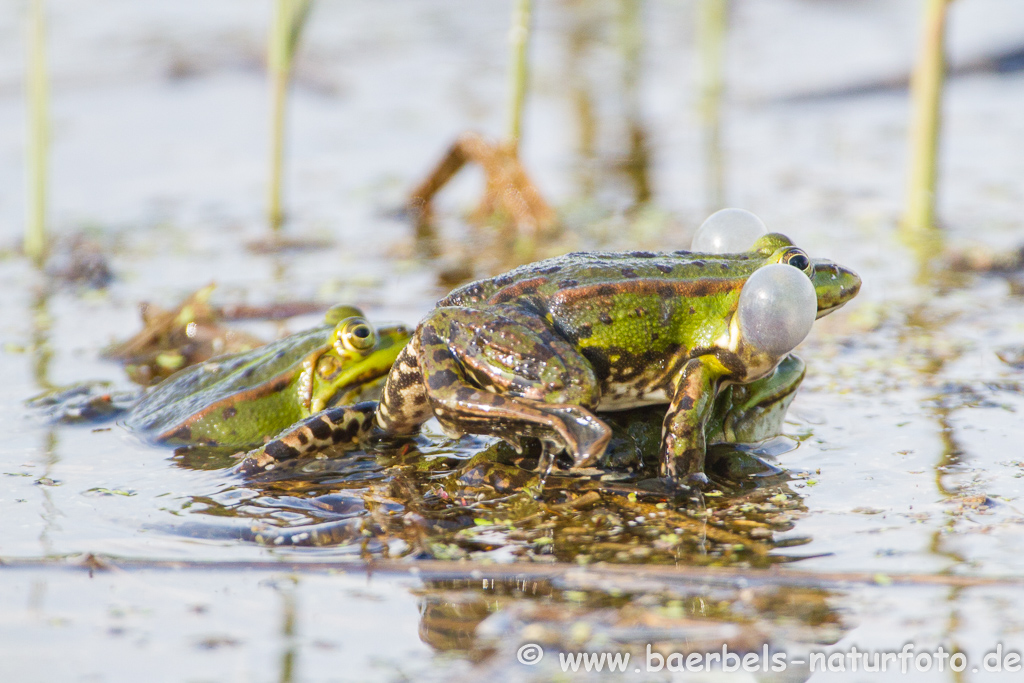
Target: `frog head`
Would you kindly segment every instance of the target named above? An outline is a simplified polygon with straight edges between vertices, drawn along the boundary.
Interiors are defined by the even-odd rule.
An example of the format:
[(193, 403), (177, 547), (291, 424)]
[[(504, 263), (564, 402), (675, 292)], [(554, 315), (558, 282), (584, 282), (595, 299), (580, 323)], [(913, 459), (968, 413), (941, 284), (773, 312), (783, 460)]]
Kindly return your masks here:
[(351, 403), (368, 398), (368, 393), (381, 385), (394, 361), (411, 336), (411, 331), (403, 325), (387, 325), (375, 328), (367, 322), (360, 310), (351, 306), (337, 306), (328, 311), (325, 321), (336, 324), (322, 353), (312, 355), (303, 362), (303, 373), (299, 382), (300, 402), (309, 414), (318, 412), (332, 404)]
[(805, 274), (813, 286), (816, 305), (815, 319), (820, 318), (840, 308), (858, 293), (861, 285), (861, 279), (855, 272), (830, 260), (822, 258), (811, 258), (784, 235), (777, 233), (770, 233), (762, 236), (753, 243), (752, 250), (764, 259), (764, 265), (783, 264), (791, 266)]
[(765, 265), (778, 263), (792, 266), (805, 273), (813, 285), (817, 309), (816, 318), (822, 317), (838, 309), (857, 294), (862, 281), (856, 273), (827, 259), (812, 259), (786, 236), (778, 233), (770, 233), (761, 219), (751, 212), (736, 208), (727, 208), (712, 214), (696, 231), (691, 249), (697, 252), (720, 254), (752, 252)]
[(694, 246), (711, 253), (723, 254), (726, 259), (733, 252), (745, 264), (746, 276), (742, 281), (738, 297), (731, 296), (732, 309), (728, 336), (718, 344), (728, 348), (736, 366), (731, 373), (739, 382), (748, 382), (766, 376), (807, 336), (814, 320), (838, 309), (858, 293), (861, 281), (853, 271), (825, 259), (813, 259), (783, 234), (765, 232), (764, 224), (751, 213), (731, 208), (712, 215), (698, 231), (694, 239)]

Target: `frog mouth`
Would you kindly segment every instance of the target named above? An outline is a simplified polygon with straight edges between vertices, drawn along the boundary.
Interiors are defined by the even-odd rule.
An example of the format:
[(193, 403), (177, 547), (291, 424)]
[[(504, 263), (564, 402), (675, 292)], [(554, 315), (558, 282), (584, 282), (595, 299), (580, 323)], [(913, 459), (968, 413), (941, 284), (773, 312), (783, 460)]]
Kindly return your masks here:
[(818, 311), (816, 315), (816, 319), (819, 319), (843, 307), (848, 301), (842, 301), (838, 303), (824, 308), (819, 306)]
[(862, 282), (859, 276), (853, 271), (826, 259), (815, 259), (812, 280), (817, 298), (818, 308), (816, 319), (829, 314), (840, 308), (856, 296), (860, 289)]
[(382, 390), (387, 377), (387, 373), (375, 375), (370, 375), (337, 388), (330, 398), (326, 403), (325, 407), (333, 407), (339, 405), (345, 405), (364, 400), (369, 400), (373, 397), (367, 395), (371, 392), (377, 394)]

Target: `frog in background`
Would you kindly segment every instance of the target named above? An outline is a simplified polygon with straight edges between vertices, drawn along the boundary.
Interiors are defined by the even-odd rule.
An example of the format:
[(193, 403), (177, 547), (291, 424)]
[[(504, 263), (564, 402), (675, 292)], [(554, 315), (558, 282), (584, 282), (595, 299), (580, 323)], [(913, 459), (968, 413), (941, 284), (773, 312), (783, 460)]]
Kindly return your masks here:
[(124, 421), (127, 427), (160, 443), (245, 449), (256, 447), (285, 428), (336, 403), (349, 404), (378, 398), (388, 371), (412, 333), (403, 325), (389, 325), (373, 328), (358, 308), (338, 305), (326, 312), (325, 323), (247, 352), (223, 356), (185, 368), (150, 389), (129, 411)]

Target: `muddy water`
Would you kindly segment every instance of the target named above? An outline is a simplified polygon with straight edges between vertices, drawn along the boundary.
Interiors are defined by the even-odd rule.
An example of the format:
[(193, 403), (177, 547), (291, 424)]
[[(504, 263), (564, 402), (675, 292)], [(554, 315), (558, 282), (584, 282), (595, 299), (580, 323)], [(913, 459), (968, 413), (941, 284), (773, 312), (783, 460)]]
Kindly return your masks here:
[[(89, 4), (50, 2), (54, 120), (52, 209), (57, 237), (84, 231), (107, 257), (116, 279), (102, 291), (39, 276), (9, 251), (1, 262), (0, 504), (5, 514), (0, 549), (0, 671), (11, 680), (542, 680), (560, 675), (556, 651), (672, 652), (692, 648), (785, 653), (792, 664), (775, 678), (802, 681), (811, 651), (958, 649), (970, 660), (965, 673), (921, 671), (899, 680), (992, 680), (981, 662), (997, 646), (1019, 652), (1024, 641), (1024, 491), (1019, 417), (1022, 371), (1003, 361), (1022, 343), (1024, 309), (1016, 274), (956, 274), (938, 264), (926, 273), (895, 236), (903, 188), (906, 100), (898, 90), (836, 99), (829, 91), (901, 77), (908, 67), (916, 25), (912, 10), (887, 3), (736, 3), (721, 124), (725, 195), (817, 255), (831, 256), (861, 273), (865, 288), (849, 308), (820, 322), (801, 350), (810, 371), (790, 414), (784, 446), (764, 457), (789, 475), (697, 504), (670, 506), (608, 492), (580, 507), (559, 507), (587, 494), (587, 484), (567, 481), (556, 498), (515, 508), (495, 486), (452, 474), (488, 442), (421, 441), (426, 458), (356, 454), (287, 480), (239, 481), (212, 458), (181, 455), (142, 443), (117, 425), (56, 426), (24, 408), (24, 400), (52, 386), (101, 379), (127, 389), (122, 371), (98, 356), (105, 345), (138, 329), (138, 301), (170, 304), (213, 280), (223, 302), (311, 299), (359, 304), (376, 320), (416, 321), (442, 292), (438, 274), (495, 264), (493, 234), (472, 238), (460, 217), (480, 188), (470, 172), (441, 197), (440, 258), (424, 261), (399, 208), (404, 193), (463, 128), (502, 131), (506, 8), (503, 4), (406, 2), (385, 17), (374, 5), (319, 4), (295, 78), (286, 191), (290, 234), (331, 240), (329, 249), (258, 256), (244, 246), (262, 235), (266, 93), (259, 64), (269, 8), (229, 2), (150, 8), (109, 0)], [(642, 14), (645, 44), (630, 64), (617, 4), (541, 3), (523, 157), (543, 192), (562, 211), (571, 232), (550, 248), (683, 248), (708, 207), (695, 102), (691, 3), (649, 3)], [(980, 71), (951, 81), (940, 207), (950, 250), (982, 245), (1001, 254), (1021, 242), (1024, 77)], [(0, 19), (0, 183), (0, 227), (12, 245), (21, 223), (23, 106), (19, 87), (19, 15), (11, 9)], [(954, 6), (951, 53), (958, 64), (1022, 43), (1020, 10), (981, 0)], [(327, 523), (343, 542), (315, 548), (274, 545), (274, 531)], [(267, 338), (312, 325), (308, 317), (250, 328)], [(517, 649), (528, 641), (548, 648), (539, 665), (518, 664)], [(631, 666), (621, 680), (672, 679)], [(396, 523), (414, 498), (421, 526)]]

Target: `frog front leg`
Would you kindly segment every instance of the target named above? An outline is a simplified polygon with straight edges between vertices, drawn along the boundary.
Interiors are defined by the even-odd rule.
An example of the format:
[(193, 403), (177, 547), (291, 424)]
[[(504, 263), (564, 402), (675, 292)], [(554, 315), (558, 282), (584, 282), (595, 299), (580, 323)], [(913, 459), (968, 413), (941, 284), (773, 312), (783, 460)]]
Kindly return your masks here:
[[(534, 436), (569, 452), (577, 466), (591, 462), (602, 454), (610, 437), (610, 429), (589, 411), (599, 402), (600, 388), (591, 365), (570, 343), (556, 334), (538, 315), (510, 305), (490, 308), (446, 307), (435, 309), (416, 332), (418, 371), (431, 410), (446, 431), (454, 434), (467, 433), (494, 434), (517, 445), (520, 436)], [(402, 423), (409, 401), (395, 408), (387, 388), (376, 420), (389, 432)], [(396, 376), (393, 369), (389, 385)]]
[(704, 472), (706, 450), (705, 425), (709, 417), (715, 394), (717, 377), (700, 358), (693, 358), (686, 363), (679, 374), (674, 393), (663, 423), (661, 475), (675, 482), (681, 475), (687, 482), (702, 486), (709, 482)]

